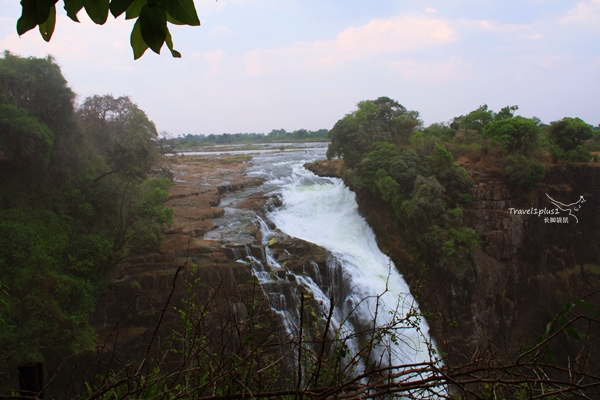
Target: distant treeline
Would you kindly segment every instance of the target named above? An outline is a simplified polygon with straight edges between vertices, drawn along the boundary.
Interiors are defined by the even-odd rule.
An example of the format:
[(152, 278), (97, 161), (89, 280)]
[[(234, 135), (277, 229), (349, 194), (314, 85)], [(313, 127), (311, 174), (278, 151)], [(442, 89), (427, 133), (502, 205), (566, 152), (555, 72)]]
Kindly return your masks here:
[(289, 141), (328, 141), (328, 129), (322, 129), (315, 131), (310, 131), (305, 129), (301, 129), (287, 132), (285, 129), (274, 129), (267, 134), (261, 133), (236, 133), (232, 134), (226, 133), (221, 134), (197, 135), (187, 134), (174, 139), (173, 140), (177, 147), (184, 148), (192, 148), (200, 146), (223, 144), (258, 143), (284, 142)]

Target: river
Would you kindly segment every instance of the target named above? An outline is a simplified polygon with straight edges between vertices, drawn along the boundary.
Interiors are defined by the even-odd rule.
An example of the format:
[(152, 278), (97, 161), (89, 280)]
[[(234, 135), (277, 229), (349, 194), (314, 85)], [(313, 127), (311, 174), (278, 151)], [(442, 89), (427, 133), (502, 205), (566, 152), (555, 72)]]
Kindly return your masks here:
[[(205, 238), (249, 243), (249, 236), (243, 228), (250, 220), (261, 227), (267, 257), (261, 262), (254, 259), (255, 272), (272, 301), (272, 307), (281, 314), (290, 333), (297, 332), (299, 305), (293, 296), (278, 294), (278, 280), (286, 279), (266, 272), (269, 267), (284, 268), (269, 256), (268, 240), (276, 233), (272, 226), (290, 236), (313, 243), (326, 249), (332, 255), (328, 261), (329, 281), (320, 277), (319, 273), (303, 274), (286, 271), (287, 276), (293, 275), (294, 281), (312, 294), (322, 308), (321, 313), (326, 316), (332, 299), (335, 303), (332, 325), (340, 334), (350, 337), (359, 332), (373, 332), (378, 329), (385, 332), (370, 354), (371, 361), (391, 365), (431, 361), (433, 347), (426, 321), (420, 317), (418, 306), (402, 276), (390, 259), (379, 250), (372, 230), (359, 213), (354, 193), (348, 189), (340, 179), (319, 177), (304, 168), (303, 164), (325, 158), (326, 147), (310, 147), (299, 151), (263, 152), (253, 154), (252, 164), (246, 174), (265, 179), (263, 186), (240, 193), (232, 193), (224, 198), (221, 206), (225, 208), (225, 217), (213, 221), (220, 226), (207, 234)], [(265, 213), (270, 225), (252, 213), (235, 209), (235, 203), (258, 190), (281, 198), (282, 205)], [(366, 339), (349, 341), (350, 352), (358, 352)]]

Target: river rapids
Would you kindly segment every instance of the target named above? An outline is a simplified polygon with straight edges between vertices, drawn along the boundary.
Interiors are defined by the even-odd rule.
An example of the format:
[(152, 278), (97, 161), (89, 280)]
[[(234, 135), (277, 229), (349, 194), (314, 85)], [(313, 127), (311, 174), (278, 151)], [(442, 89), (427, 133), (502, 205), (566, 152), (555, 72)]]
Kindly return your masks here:
[[(359, 213), (354, 193), (348, 189), (340, 179), (319, 177), (303, 167), (305, 163), (325, 158), (326, 147), (308, 147), (299, 151), (265, 152), (254, 154), (247, 174), (265, 179), (263, 186), (240, 193), (232, 193), (224, 198), (221, 206), (225, 207), (225, 217), (214, 221), (219, 227), (207, 234), (204, 238), (244, 242), (249, 242), (243, 228), (250, 220), (259, 226), (262, 232), (265, 255), (263, 260), (252, 258), (253, 268), (271, 302), (271, 306), (281, 317), (290, 336), (297, 332), (300, 321), (297, 291), (289, 293), (289, 289), (284, 289), (283, 280), (289, 277), (306, 292), (310, 293), (320, 306), (322, 315), (327, 315), (333, 300), (334, 306), (331, 324), (338, 335), (357, 338), (348, 342), (350, 352), (358, 352), (365, 339), (361, 339), (354, 333), (381, 330), (388, 332), (374, 347), (370, 355), (371, 361), (390, 366), (431, 361), (434, 357), (434, 347), (428, 333), (429, 329), (425, 320), (420, 315), (418, 306), (401, 274), (391, 260), (379, 250), (373, 231)], [(271, 256), (268, 243), (278, 230), (295, 238), (316, 244), (327, 250), (330, 255), (327, 263), (328, 273), (324, 274), (316, 266), (310, 274), (300, 274), (290, 271), (282, 275), (269, 273), (269, 268), (286, 269)], [(282, 205), (269, 209), (265, 215), (267, 221), (246, 211), (240, 212), (230, 205), (257, 190), (279, 197)]]

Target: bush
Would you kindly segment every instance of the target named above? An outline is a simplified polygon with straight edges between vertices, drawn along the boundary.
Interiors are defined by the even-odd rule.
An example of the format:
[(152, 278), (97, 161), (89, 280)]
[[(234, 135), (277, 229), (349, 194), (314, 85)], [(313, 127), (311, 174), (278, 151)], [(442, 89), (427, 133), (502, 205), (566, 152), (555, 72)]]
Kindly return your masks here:
[(404, 221), (407, 227), (416, 231), (422, 230), (434, 223), (442, 220), (446, 210), (446, 204), (442, 198), (444, 192), (444, 188), (437, 180), (434, 176), (426, 177), (420, 175), (415, 179), (414, 188), (409, 200), (403, 202), (399, 218)]
[(426, 175), (426, 170), (421, 164), (421, 160), (414, 150), (408, 148), (399, 155), (391, 160), (388, 172), (391, 177), (400, 184), (400, 190), (402, 194), (407, 195), (412, 192), (415, 180), (418, 175)]
[(395, 201), (398, 199), (400, 191), (400, 187), (396, 181), (392, 178), (382, 169), (377, 172), (375, 184), (379, 191), (383, 200), (390, 203)]
[(505, 176), (509, 185), (517, 189), (527, 191), (531, 190), (535, 185), (545, 177), (546, 169), (544, 165), (537, 161), (523, 156), (511, 157), (506, 158)]
[(446, 196), (454, 203), (462, 203), (469, 198), (464, 195), (473, 184), (466, 171), (461, 168), (458, 164), (454, 163), (454, 158), (451, 152), (445, 148), (445, 146), (435, 143), (435, 157), (429, 161), (431, 171), (436, 177), (438, 181), (445, 189)]
[(589, 162), (592, 158), (592, 154), (586, 149), (583, 146), (579, 145), (575, 148), (571, 150), (565, 151), (559, 146), (554, 144), (549, 147), (550, 152), (553, 162), (557, 162), (561, 160), (565, 160), (569, 162)]
[(558, 145), (554, 144), (549, 147), (549, 151), (553, 162), (557, 162), (563, 159), (564, 159), (564, 151)]
[(592, 157), (591, 153), (580, 145), (574, 149), (566, 152), (564, 154), (565, 159), (570, 162), (589, 162)]
[(359, 165), (359, 172), (364, 184), (372, 191), (376, 192), (375, 181), (377, 179), (376, 175), (381, 168), (385, 171), (389, 170), (391, 160), (399, 155), (396, 146), (390, 143), (384, 142), (375, 142), (373, 145), (373, 151), (369, 152), (361, 161)]

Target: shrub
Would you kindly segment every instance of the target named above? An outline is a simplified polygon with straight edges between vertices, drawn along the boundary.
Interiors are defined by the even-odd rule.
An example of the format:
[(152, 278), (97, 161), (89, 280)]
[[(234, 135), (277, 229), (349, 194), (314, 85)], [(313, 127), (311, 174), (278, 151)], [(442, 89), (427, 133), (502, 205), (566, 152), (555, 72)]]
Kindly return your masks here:
[(575, 149), (564, 152), (564, 157), (567, 161), (572, 162), (589, 162), (592, 157), (591, 153), (580, 145), (575, 148)]
[(400, 191), (400, 187), (396, 181), (392, 178), (382, 169), (377, 172), (375, 184), (381, 194), (382, 199), (387, 202), (392, 202), (396, 200), (399, 196)]
[(522, 156), (517, 157), (510, 157), (506, 158), (505, 176), (509, 184), (513, 187), (521, 190), (528, 191), (532, 189), (537, 183), (545, 177), (546, 170), (545, 166), (536, 160)]
[(399, 156), (395, 157), (391, 160), (388, 172), (393, 179), (399, 183), (401, 192), (406, 195), (410, 193), (413, 189), (415, 180), (418, 175), (426, 175), (426, 170), (421, 164), (421, 160), (414, 150), (408, 149), (401, 153)]
[(461, 203), (468, 198), (463, 196), (473, 184), (466, 171), (461, 168), (458, 164), (454, 163), (454, 158), (451, 152), (447, 150), (445, 146), (435, 143), (435, 158), (431, 159), (429, 163), (432, 172), (436, 177), (438, 181), (445, 189), (447, 197), (451, 199), (453, 203)]

